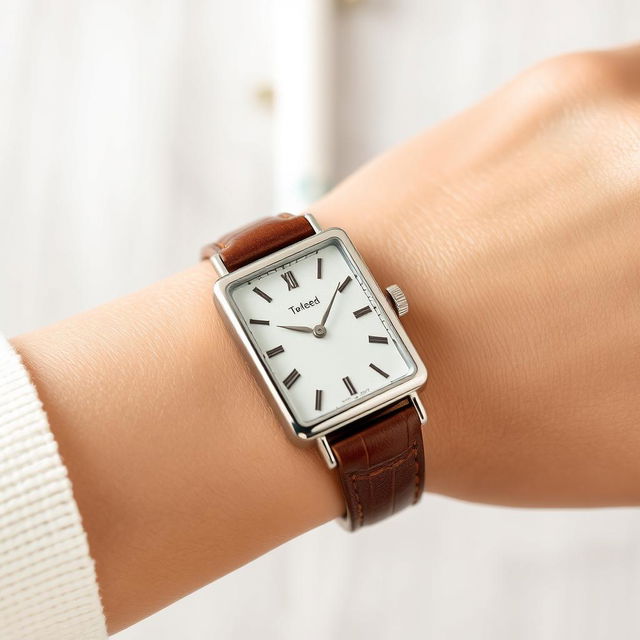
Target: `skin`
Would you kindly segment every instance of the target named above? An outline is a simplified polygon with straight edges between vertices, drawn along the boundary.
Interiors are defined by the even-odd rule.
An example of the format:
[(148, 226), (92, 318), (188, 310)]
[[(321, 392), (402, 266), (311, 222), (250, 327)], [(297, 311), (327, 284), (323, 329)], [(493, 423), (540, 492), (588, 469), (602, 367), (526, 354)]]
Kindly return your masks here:
[[(381, 284), (400, 282), (412, 305), (404, 324), (431, 372), (422, 398), (431, 418), (424, 432), (428, 490), (467, 500), (522, 506), (603, 506), (640, 504), (640, 404), (637, 400), (640, 375), (640, 228), (638, 167), (640, 158), (640, 49), (568, 55), (536, 66), (475, 107), (395, 148), (359, 171), (312, 208), (323, 226), (345, 227)], [(211, 304), (210, 291), (215, 275), (205, 262), (135, 294), (14, 340), (36, 384), (70, 475), (94, 557), (110, 632), (119, 630), (287, 540), (341, 514), (342, 501), (335, 477), (327, 471), (314, 449), (297, 449), (287, 440)]]

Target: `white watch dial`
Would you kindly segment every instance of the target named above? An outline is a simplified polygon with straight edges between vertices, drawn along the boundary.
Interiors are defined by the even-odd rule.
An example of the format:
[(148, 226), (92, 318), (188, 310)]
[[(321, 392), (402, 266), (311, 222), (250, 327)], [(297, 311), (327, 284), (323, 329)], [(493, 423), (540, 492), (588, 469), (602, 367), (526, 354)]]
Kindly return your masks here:
[(415, 365), (360, 273), (337, 242), (331, 242), (272, 269), (233, 286), (232, 298), (251, 340), (284, 399), (300, 424), (311, 425), (397, 383), (415, 371)]

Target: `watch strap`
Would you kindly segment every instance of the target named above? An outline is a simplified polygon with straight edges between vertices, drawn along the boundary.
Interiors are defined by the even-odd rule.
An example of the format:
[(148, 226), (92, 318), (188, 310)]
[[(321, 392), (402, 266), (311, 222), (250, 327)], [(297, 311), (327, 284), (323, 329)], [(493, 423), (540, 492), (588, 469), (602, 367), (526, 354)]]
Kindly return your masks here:
[[(411, 399), (407, 397), (327, 436), (327, 441), (335, 457), (346, 504), (345, 523), (349, 529), (356, 530), (365, 525), (373, 524), (419, 501), (424, 488), (425, 463), (420, 417)], [(315, 230), (305, 217), (283, 213), (276, 216), (262, 219), (239, 229), (204, 247), (201, 252), (202, 259), (208, 259), (217, 253), (228, 271), (232, 271), (314, 234)]]
[(337, 462), (337, 467), (346, 502), (346, 524), (349, 529), (356, 530), (362, 526), (375, 523), (419, 501), (424, 489), (424, 450), (420, 418), (409, 397), (360, 421), (345, 433), (341, 430), (334, 434), (329, 434), (327, 438)]
[(208, 259), (218, 253), (226, 268), (230, 272), (271, 253), (313, 235), (315, 231), (307, 219), (302, 216), (297, 216), (287, 213), (283, 213), (276, 216), (261, 219), (232, 232), (222, 237), (216, 242), (206, 245), (201, 251), (201, 259)]

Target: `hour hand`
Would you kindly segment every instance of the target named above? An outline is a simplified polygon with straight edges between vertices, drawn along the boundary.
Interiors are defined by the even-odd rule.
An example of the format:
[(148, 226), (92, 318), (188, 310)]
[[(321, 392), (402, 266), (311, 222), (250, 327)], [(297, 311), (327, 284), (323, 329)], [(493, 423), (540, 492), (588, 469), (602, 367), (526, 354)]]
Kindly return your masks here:
[(309, 327), (303, 326), (295, 326), (281, 325), (276, 325), (280, 328), (283, 328), (295, 331), (307, 333), (313, 333), (313, 329)]

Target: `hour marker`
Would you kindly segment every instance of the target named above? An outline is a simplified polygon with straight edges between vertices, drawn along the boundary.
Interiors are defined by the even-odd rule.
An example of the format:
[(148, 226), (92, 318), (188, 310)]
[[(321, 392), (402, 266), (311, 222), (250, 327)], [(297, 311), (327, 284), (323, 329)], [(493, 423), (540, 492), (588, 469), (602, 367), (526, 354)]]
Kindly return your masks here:
[(353, 314), (355, 318), (359, 318), (371, 312), (372, 310), (370, 306), (366, 306), (353, 312)]
[(370, 363), (369, 366), (371, 368), (385, 378), (389, 378), (389, 374), (384, 371), (383, 370), (372, 363)]
[(269, 358), (271, 358), (285, 351), (284, 347), (281, 345), (278, 346), (273, 348), (267, 351), (266, 354)]
[(350, 395), (354, 395), (357, 393), (355, 388), (349, 377), (348, 376), (343, 378), (342, 379), (350, 394)]
[(254, 290), (253, 291), (268, 302), (270, 303), (273, 299), (267, 294), (257, 287), (256, 287), (252, 289)]
[(388, 344), (388, 338), (383, 336), (375, 336), (369, 335), (368, 338), (369, 343)]
[(293, 289), (298, 287), (299, 285), (294, 275), (290, 270), (280, 275), (282, 276), (287, 285), (289, 291)]
[(250, 324), (259, 325), (270, 325), (270, 321), (267, 320), (251, 319), (249, 321)]
[(322, 279), (322, 264), (323, 260), (320, 256), (317, 259), (317, 279)]
[(320, 388), (315, 391), (315, 409), (316, 411), (320, 411), (322, 406), (322, 396), (323, 392)]
[(293, 369), (283, 381), (283, 383), (287, 389), (291, 388), (291, 387), (297, 380), (300, 376), (301, 374), (295, 369)]
[(347, 276), (347, 278), (339, 285), (338, 290), (339, 292), (343, 292), (344, 290), (347, 286), (352, 280), (351, 276)]

